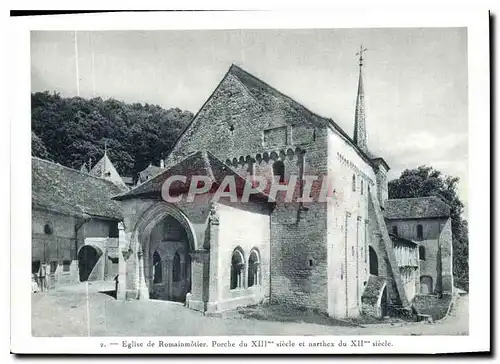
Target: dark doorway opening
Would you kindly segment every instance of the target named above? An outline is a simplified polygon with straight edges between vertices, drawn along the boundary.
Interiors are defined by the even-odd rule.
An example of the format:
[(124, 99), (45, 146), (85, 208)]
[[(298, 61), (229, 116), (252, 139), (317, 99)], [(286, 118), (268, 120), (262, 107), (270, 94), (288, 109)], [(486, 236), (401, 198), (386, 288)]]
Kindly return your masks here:
[(378, 276), (378, 258), (376, 253), (374, 249), (370, 246), (369, 247), (369, 270), (371, 275), (373, 275)]
[(81, 282), (88, 281), (91, 274), (96, 267), (98, 261), (102, 254), (101, 250), (90, 245), (84, 245), (80, 250), (78, 256), (79, 278)]

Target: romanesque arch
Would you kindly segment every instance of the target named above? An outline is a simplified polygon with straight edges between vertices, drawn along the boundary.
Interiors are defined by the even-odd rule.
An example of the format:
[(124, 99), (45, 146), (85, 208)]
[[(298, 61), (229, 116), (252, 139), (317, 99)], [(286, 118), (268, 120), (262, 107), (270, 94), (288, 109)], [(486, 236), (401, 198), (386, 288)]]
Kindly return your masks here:
[[(152, 206), (143, 213), (135, 225), (132, 232), (130, 249), (137, 255), (138, 263), (135, 277), (138, 288), (138, 298), (153, 298), (163, 300), (184, 301), (191, 288), (191, 261), (190, 254), (197, 249), (198, 244), (194, 228), (185, 213), (177, 207), (169, 203), (159, 202)], [(185, 234), (177, 241), (162, 241), (151, 233), (168, 219), (173, 224), (180, 226)], [(175, 272), (175, 281), (173, 275), (174, 264), (177, 264)], [(158, 271), (161, 271), (161, 280), (158, 279)]]
[(93, 272), (98, 268), (97, 264), (103, 253), (101, 249), (97, 246), (88, 244), (81, 247), (77, 255), (78, 259), (79, 276), (79, 280), (82, 282), (90, 280), (97, 280), (100, 278), (101, 272)]

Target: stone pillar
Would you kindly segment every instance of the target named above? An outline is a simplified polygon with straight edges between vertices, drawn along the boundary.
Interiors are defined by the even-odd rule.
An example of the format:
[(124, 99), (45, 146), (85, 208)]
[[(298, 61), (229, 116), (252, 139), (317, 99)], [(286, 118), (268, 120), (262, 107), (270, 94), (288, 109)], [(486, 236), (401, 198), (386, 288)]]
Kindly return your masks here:
[(116, 298), (120, 300), (125, 300), (127, 295), (127, 267), (128, 261), (131, 257), (130, 242), (130, 234), (126, 234), (125, 231), (124, 224), (119, 222), (118, 229), (119, 227), (118, 256), (119, 260), (118, 275), (118, 280), (115, 284), (116, 288)]
[(149, 298), (149, 290), (145, 280), (144, 259), (144, 252), (141, 248), (137, 253), (138, 263), (139, 274), (138, 275), (138, 299), (143, 300), (148, 300)]
[(210, 256), (209, 263), (210, 265), (208, 281), (208, 300), (206, 309), (207, 313), (213, 313), (218, 311), (218, 302), (220, 301), (219, 290), (220, 281), (219, 276), (219, 261), (218, 257), (219, 253), (219, 218), (217, 210), (218, 207), (216, 203), (211, 203), (210, 208), (210, 213), (208, 221), (209, 227), (209, 245), (210, 249), (209, 256)]
[(206, 310), (206, 304), (208, 297), (208, 283), (209, 263), (210, 261), (209, 250), (196, 250), (191, 253), (191, 290), (188, 301), (186, 299), (186, 306), (194, 310), (205, 312)]

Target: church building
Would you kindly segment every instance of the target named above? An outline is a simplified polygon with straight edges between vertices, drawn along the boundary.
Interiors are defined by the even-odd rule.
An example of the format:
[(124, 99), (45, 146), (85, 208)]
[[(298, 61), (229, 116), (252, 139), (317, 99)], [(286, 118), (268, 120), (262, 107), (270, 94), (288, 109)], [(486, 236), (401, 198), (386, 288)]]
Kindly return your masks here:
[[(184, 302), (187, 307), (209, 314), (263, 302), (316, 309), (338, 318), (356, 317), (364, 313), (381, 316), (409, 308), (414, 295), (452, 291), (451, 232), (449, 207), (438, 198), (388, 200), (387, 174), (390, 168), (385, 158), (370, 153), (367, 137), (362, 71), (363, 59), (361, 54), (353, 139), (332, 120), (318, 115), (234, 64), (178, 139), (165, 161), (164, 170), (134, 188), (115, 197), (122, 209), (123, 223), (120, 241), (118, 299), (158, 299)], [(204, 175), (219, 187), (226, 176), (233, 176), (243, 184), (257, 176), (285, 184), (294, 176), (299, 177), (297, 189), (302, 191), (307, 176), (326, 178), (333, 187), (331, 195), (323, 202), (305, 202), (295, 198), (290, 201), (279, 198), (270, 202), (265, 192), (253, 194), (248, 202), (214, 199), (212, 190), (200, 199), (168, 202), (162, 198), (162, 187), (168, 177), (183, 175), (188, 180), (194, 176)]]

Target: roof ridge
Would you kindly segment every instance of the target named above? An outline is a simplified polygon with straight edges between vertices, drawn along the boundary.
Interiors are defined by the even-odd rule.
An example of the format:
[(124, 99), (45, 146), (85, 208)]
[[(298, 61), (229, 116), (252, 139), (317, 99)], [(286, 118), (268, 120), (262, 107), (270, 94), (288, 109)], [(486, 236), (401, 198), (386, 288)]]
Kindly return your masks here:
[[(280, 91), (276, 88), (264, 81), (260, 78), (247, 71), (241, 67), (233, 63), (232, 64), (229, 70), (230, 73), (233, 68), (235, 68), (243, 72), (244, 74), (249, 76), (255, 80), (261, 83), (272, 90), (276, 92), (282, 96), (296, 103), (302, 107), (314, 116), (325, 120), (330, 121), (331, 119), (320, 115), (312, 111), (307, 107), (302, 104), (302, 103), (287, 95)], [(240, 80), (243, 84), (244, 84), (244, 82)]]
[(109, 184), (116, 186), (113, 182), (107, 179), (93, 175), (89, 173), (80, 171), (53, 161), (46, 160), (38, 157), (32, 156), (32, 159), (36, 159), (40, 161), (58, 166), (73, 172), (76, 173), (87, 176), (97, 179), (101, 181), (104, 181)]

